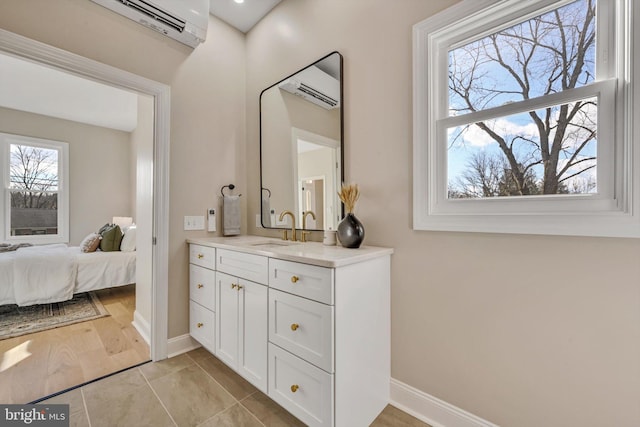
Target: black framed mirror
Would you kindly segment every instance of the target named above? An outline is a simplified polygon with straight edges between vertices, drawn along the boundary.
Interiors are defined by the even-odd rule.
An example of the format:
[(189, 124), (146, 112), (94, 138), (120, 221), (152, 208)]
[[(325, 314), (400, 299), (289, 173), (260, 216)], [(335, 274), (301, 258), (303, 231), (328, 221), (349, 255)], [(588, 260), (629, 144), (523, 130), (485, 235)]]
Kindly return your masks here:
[(266, 88), (260, 93), (260, 143), (261, 223), (263, 228), (291, 228), (291, 224), (279, 222), (280, 212), (288, 210), (295, 214), (296, 228), (303, 229), (303, 221), (307, 230), (335, 230), (343, 216), (343, 208), (337, 194), (344, 179), (343, 152), (343, 59), (341, 54), (335, 51)]

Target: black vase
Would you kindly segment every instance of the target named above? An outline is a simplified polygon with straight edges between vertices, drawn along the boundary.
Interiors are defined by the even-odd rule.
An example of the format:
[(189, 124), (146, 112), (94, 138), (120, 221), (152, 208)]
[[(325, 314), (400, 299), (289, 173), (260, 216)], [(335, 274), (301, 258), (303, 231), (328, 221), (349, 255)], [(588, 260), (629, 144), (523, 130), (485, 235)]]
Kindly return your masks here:
[(365, 234), (364, 228), (361, 222), (357, 219), (353, 213), (347, 213), (343, 220), (339, 223), (337, 231), (337, 237), (342, 246), (348, 248), (359, 248), (363, 241)]

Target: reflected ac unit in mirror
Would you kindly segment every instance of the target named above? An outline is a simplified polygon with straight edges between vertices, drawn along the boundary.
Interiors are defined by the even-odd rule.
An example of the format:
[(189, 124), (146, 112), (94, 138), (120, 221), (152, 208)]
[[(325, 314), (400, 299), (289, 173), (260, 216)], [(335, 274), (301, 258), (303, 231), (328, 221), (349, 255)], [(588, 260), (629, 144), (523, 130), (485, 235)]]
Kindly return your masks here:
[(145, 26), (193, 48), (197, 46), (206, 39), (209, 9), (209, 0), (93, 0), (92, 1)]
[(326, 109), (334, 109), (340, 106), (340, 81), (315, 66), (310, 66), (280, 83), (279, 88), (291, 93)]

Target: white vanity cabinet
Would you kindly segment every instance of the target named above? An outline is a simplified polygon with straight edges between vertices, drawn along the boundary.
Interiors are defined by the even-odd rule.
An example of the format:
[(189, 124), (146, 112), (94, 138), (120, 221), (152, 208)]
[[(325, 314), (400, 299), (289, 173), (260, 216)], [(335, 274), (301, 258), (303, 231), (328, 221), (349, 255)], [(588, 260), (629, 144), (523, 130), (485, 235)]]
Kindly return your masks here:
[(215, 314), (216, 318), (215, 355), (226, 363), (308, 426), (346, 427), (370, 425), (389, 402), (390, 376), (390, 256), (393, 250), (385, 248), (364, 247), (356, 250), (337, 247), (328, 247), (312, 242), (286, 245), (254, 236), (190, 240), (192, 246), (198, 244), (209, 245), (216, 250), (215, 283)]
[(198, 245), (190, 245), (190, 252), (189, 278), (190, 294), (189, 308), (190, 314), (190, 335), (211, 352), (215, 352), (215, 252), (215, 248)]
[(216, 326), (215, 355), (242, 376), (263, 392), (267, 393), (267, 324), (268, 292), (266, 287), (268, 258), (239, 252), (217, 249), (216, 295)]

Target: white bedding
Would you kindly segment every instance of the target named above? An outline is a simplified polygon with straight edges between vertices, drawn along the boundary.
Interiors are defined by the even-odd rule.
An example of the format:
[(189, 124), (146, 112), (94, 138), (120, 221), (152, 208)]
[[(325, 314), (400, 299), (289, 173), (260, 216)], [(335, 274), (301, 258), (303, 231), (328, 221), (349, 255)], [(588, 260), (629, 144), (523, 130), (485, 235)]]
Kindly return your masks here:
[(17, 304), (21, 306), (68, 300), (73, 294), (135, 283), (135, 252), (104, 252), (82, 253), (79, 247), (68, 247), (64, 245), (47, 245), (24, 248), (0, 254), (0, 304)]
[(45, 245), (20, 248), (16, 252), (13, 267), (14, 299), (19, 306), (48, 303), (72, 299), (77, 270), (74, 258), (66, 245)]
[(136, 263), (136, 252), (122, 252), (118, 251), (110, 252), (99, 252), (85, 253), (81, 252), (79, 247), (74, 247), (76, 255), (77, 265), (76, 293), (102, 289), (135, 283)]

